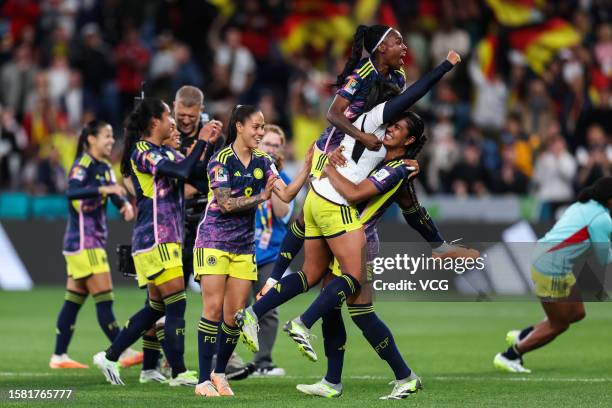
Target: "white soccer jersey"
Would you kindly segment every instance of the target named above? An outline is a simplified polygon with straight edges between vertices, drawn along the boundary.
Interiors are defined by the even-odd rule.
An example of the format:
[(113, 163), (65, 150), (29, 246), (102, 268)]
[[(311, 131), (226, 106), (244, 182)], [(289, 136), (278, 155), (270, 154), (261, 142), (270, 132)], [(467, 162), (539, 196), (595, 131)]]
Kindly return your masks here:
[[(386, 154), (386, 148), (383, 146), (377, 151), (368, 150), (362, 143), (358, 143), (353, 137), (345, 134), (340, 146), (344, 147), (343, 154), (346, 158), (347, 162), (345, 167), (337, 168), (338, 172), (353, 183), (357, 184), (367, 178), (370, 173), (384, 158)], [(386, 126), (383, 122), (383, 113), (386, 102), (377, 105), (371, 110), (359, 116), (354, 122), (354, 126), (364, 132), (374, 134), (379, 140), (383, 140), (386, 130)], [(334, 188), (327, 177), (312, 180), (311, 185), (316, 193), (330, 201), (340, 205), (348, 205), (347, 200), (339, 193)]]

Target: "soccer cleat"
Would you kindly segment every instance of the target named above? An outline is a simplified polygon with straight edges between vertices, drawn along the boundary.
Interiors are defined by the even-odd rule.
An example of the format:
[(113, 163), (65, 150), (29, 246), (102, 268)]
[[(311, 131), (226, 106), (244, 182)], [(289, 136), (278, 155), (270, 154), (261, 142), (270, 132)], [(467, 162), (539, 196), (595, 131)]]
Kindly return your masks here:
[(179, 374), (175, 377), (167, 380), (168, 386), (190, 386), (192, 387), (198, 385), (198, 379), (197, 372), (188, 370)]
[(298, 350), (307, 358), (311, 361), (316, 362), (318, 359), (315, 351), (310, 343), (310, 338), (313, 337), (308, 328), (305, 327), (301, 322), (299, 318), (295, 318), (284, 325), (283, 329), (297, 344)]
[(461, 258), (474, 259), (480, 257), (480, 251), (457, 244), (455, 243), (459, 241), (459, 239), (450, 242), (450, 243), (445, 242), (437, 248), (432, 249), (432, 256), (435, 258), (440, 258), (444, 259), (449, 258)]
[(498, 353), (495, 357), (493, 362), (495, 367), (500, 370), (513, 373), (531, 373), (531, 370), (524, 367), (523, 364), (522, 359), (511, 360), (505, 357), (502, 353)]
[(195, 390), (195, 394), (200, 396), (211, 397), (219, 397), (220, 395), (214, 386), (211, 381), (207, 380), (202, 383), (196, 385)]
[(53, 369), (85, 369), (90, 367), (84, 364), (83, 364), (71, 359), (65, 352), (64, 354), (60, 355), (53, 354), (49, 362), (49, 367)]
[(258, 319), (251, 307), (238, 310), (234, 316), (237, 325), (241, 330), (241, 337), (243, 342), (251, 352), (256, 353), (259, 351), (258, 334), (259, 328)]
[(221, 374), (212, 372), (210, 377), (212, 383), (215, 387), (220, 396), (235, 396), (230, 386), (225, 374)]
[(93, 363), (101, 370), (105, 377), (107, 381), (114, 385), (125, 385), (120, 376), (119, 367), (119, 363), (108, 360), (104, 351), (102, 351), (94, 355), (93, 359)]
[(253, 372), (253, 376), (260, 377), (282, 377), (286, 375), (286, 373), (284, 369), (273, 365), (271, 366), (270, 366), (258, 368)]
[(248, 363), (241, 367), (230, 367), (229, 364), (226, 368), (225, 373), (228, 380), (242, 380), (247, 378), (254, 373), (255, 369), (255, 365), (252, 363)]
[(119, 362), (122, 368), (127, 368), (136, 365), (140, 365), (143, 361), (143, 352), (141, 352), (128, 348), (121, 354), (119, 358)]
[(171, 378), (172, 374), (172, 370), (166, 357), (164, 356), (160, 356), (160, 360), (158, 362), (158, 371), (167, 378)]
[(155, 382), (161, 383), (165, 383), (168, 379), (159, 371), (155, 369), (148, 370), (141, 370), (139, 380), (140, 384)]
[(420, 379), (418, 377), (409, 381), (393, 381), (389, 384), (394, 384), (394, 387), (390, 394), (381, 397), (378, 399), (385, 400), (397, 400), (406, 398), (412, 394), (416, 393), (423, 388)]
[(229, 367), (235, 368), (239, 368), (244, 367), (245, 363), (243, 359), (235, 352), (233, 352), (230, 356), (227, 365)]
[(506, 336), (505, 340), (508, 346), (510, 347), (514, 345), (518, 342), (521, 331), (519, 330), (510, 330), (506, 335)]
[(326, 398), (339, 398), (342, 394), (342, 385), (338, 384), (340, 391), (326, 384), (322, 380), (312, 384), (297, 384), (296, 389), (305, 394), (309, 395), (318, 396)]

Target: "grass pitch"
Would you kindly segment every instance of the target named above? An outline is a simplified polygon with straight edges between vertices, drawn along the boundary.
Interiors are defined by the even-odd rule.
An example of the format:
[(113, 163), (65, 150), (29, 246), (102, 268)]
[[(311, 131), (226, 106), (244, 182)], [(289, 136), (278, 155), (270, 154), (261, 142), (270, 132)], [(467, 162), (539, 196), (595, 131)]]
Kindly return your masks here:
[[(529, 375), (513, 375), (495, 371), (492, 365), (493, 355), (504, 348), (505, 333), (510, 329), (524, 327), (541, 319), (543, 314), (537, 302), (471, 303), (379, 302), (375, 309), (391, 328), (402, 353), (410, 365), (422, 378), (425, 390), (403, 401), (379, 401), (378, 397), (391, 391), (392, 372), (375, 354), (346, 314), (345, 321), (348, 331), (347, 349), (343, 381), (345, 394), (338, 400), (330, 400), (306, 396), (295, 390), (295, 384), (316, 381), (324, 374), (325, 362), (319, 323), (314, 328), (319, 337), (313, 342), (320, 361), (313, 364), (301, 356), (286, 335), (280, 331), (274, 353), (275, 363), (286, 369), (288, 377), (280, 379), (250, 379), (232, 382), (236, 397), (205, 400), (194, 395), (192, 388), (172, 388), (163, 385), (138, 383), (139, 368), (121, 370), (126, 387), (113, 387), (106, 383), (101, 373), (93, 366), (87, 370), (50, 370), (48, 361), (54, 346), (55, 319), (63, 300), (63, 287), (46, 287), (23, 293), (0, 292), (0, 406), (40, 406), (157, 407), (209, 406), (244, 407), (305, 407), (309, 406), (368, 407), (408, 405), (423, 407), (486, 406), (554, 407), (573, 406), (610, 406), (610, 391), (612, 387), (612, 348), (611, 344), (612, 311), (607, 303), (587, 303), (587, 318), (547, 347), (527, 355), (525, 365), (534, 371)], [(89, 298), (79, 315), (69, 354), (77, 360), (90, 365), (93, 354), (109, 345), (96, 321), (93, 301)], [(201, 308), (200, 295), (189, 293), (187, 314), (186, 361), (189, 368), (197, 369), (196, 327)], [(71, 401), (8, 401), (8, 389), (69, 389), (75, 389)], [(122, 323), (143, 304), (144, 292), (135, 289), (117, 288), (114, 312)], [(280, 308), (283, 321), (298, 315), (312, 299), (316, 290)], [(251, 357), (241, 344), (237, 350), (245, 360)]]

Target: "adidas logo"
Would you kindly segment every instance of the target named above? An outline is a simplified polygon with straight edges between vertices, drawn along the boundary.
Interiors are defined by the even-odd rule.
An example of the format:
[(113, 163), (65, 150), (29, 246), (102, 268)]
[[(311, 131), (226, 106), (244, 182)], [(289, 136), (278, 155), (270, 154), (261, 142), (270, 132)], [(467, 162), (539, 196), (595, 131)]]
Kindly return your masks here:
[(238, 177), (242, 176), (241, 175), (240, 171), (237, 170), (234, 174), (234, 176)]

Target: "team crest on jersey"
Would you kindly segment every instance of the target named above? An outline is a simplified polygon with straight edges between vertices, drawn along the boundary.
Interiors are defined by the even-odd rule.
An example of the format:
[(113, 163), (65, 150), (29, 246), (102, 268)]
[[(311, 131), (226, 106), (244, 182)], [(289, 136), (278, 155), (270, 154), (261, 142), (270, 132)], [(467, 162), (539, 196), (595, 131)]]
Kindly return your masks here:
[(75, 179), (79, 181), (84, 181), (86, 177), (86, 170), (79, 166), (73, 168), (70, 177), (71, 179)]
[(253, 173), (253, 177), (254, 175), (255, 179), (262, 179), (263, 177), (263, 170), (260, 168), (255, 168), (254, 172)]
[(152, 165), (157, 166), (158, 163), (163, 159), (162, 155), (157, 152), (151, 152), (147, 155), (147, 159)]
[(344, 86), (343, 90), (352, 95), (356, 92), (358, 86), (358, 82), (353, 78), (350, 78), (346, 85)]
[(213, 255), (211, 255), (207, 257), (206, 261), (209, 266), (215, 266), (217, 263), (217, 258)]
[(227, 182), (228, 180), (228, 175), (226, 169), (223, 167), (219, 167), (215, 172), (215, 181), (220, 182)]
[(376, 180), (380, 182), (390, 175), (390, 174), (387, 170), (383, 168), (376, 172), (373, 176)]

